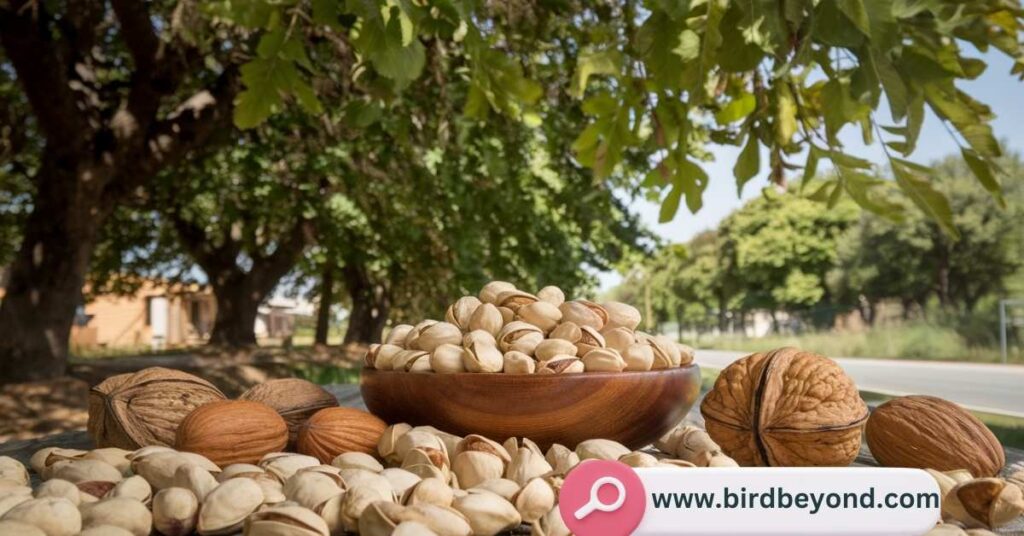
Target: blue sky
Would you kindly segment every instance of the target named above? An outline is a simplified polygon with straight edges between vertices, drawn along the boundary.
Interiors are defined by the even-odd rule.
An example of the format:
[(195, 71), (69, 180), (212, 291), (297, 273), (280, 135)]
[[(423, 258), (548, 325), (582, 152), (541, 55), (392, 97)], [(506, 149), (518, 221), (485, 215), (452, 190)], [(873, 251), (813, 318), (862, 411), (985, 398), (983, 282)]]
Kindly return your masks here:
[[(737, 194), (732, 168), (741, 148), (728, 146), (714, 148), (715, 162), (704, 164), (711, 181), (704, 195), (704, 207), (696, 214), (692, 214), (683, 207), (672, 222), (658, 224), (658, 205), (639, 199), (632, 204), (632, 209), (641, 215), (642, 220), (666, 242), (684, 242), (701, 231), (715, 227), (724, 217), (750, 199), (757, 196), (768, 183), (765, 172), (746, 185), (741, 199)], [(1024, 152), (1024, 83), (1009, 74), (1013, 62), (1001, 53), (976, 54), (990, 66), (978, 79), (959, 85), (968, 93), (991, 107), (996, 116), (993, 125), (996, 136), (1006, 143), (1006, 149)], [(910, 160), (925, 163), (959, 151), (958, 147), (936, 117), (929, 112), (924, 124), (916, 150)], [(859, 128), (847, 127), (840, 135), (848, 153), (866, 158), (883, 166), (885, 158), (880, 145), (866, 146), (862, 143)], [(618, 272), (599, 273), (600, 290), (608, 290), (622, 280)], [(883, 125), (890, 118), (888, 108), (883, 107), (875, 115)], [(762, 162), (767, 162), (767, 156), (762, 154)]]

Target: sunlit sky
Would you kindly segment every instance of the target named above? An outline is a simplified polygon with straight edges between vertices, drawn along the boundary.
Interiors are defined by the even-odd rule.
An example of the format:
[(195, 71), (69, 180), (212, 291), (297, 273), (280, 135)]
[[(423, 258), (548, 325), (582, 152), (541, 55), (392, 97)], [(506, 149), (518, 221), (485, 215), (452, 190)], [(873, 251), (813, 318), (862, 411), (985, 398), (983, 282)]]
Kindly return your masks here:
[[(715, 162), (703, 164), (711, 180), (704, 194), (704, 207), (696, 214), (692, 214), (682, 205), (675, 219), (665, 224), (658, 224), (659, 205), (641, 199), (632, 203), (632, 209), (639, 214), (645, 224), (667, 242), (685, 242), (701, 231), (713, 228), (727, 215), (748, 200), (759, 195), (768, 182), (764, 164), (767, 160), (766, 154), (762, 154), (762, 173), (745, 186), (742, 197), (738, 196), (732, 168), (739, 153), (740, 147), (714, 147)], [(1009, 74), (1013, 62), (1000, 53), (977, 54), (990, 65), (985, 73), (975, 80), (960, 84), (960, 88), (991, 107), (996, 115), (993, 126), (997, 138), (1005, 142), (1005, 149), (1024, 152), (1024, 83)], [(925, 163), (959, 151), (957, 144), (935, 116), (928, 112), (916, 149), (910, 160)], [(862, 141), (859, 127), (848, 126), (839, 135), (848, 153), (868, 159), (885, 168), (885, 157), (880, 145), (865, 146)], [(608, 290), (621, 282), (621, 276), (614, 272), (598, 273), (601, 291)], [(885, 106), (877, 112), (876, 117), (882, 125), (889, 124), (890, 114)], [(799, 157), (793, 160), (802, 164), (803, 158)]]

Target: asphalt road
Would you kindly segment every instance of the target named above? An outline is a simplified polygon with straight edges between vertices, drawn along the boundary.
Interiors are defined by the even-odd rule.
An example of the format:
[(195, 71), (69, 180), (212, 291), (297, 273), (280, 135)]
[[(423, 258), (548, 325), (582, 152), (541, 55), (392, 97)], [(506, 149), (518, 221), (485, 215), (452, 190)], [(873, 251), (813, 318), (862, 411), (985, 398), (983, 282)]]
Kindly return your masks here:
[[(977, 411), (996, 413), (1024, 418), (1024, 366), (989, 364), (979, 364), (857, 358), (835, 358), (838, 362), (855, 381), (859, 389), (890, 395), (925, 394), (941, 397)], [(750, 352), (707, 350), (698, 350), (696, 356), (698, 364), (720, 369)]]

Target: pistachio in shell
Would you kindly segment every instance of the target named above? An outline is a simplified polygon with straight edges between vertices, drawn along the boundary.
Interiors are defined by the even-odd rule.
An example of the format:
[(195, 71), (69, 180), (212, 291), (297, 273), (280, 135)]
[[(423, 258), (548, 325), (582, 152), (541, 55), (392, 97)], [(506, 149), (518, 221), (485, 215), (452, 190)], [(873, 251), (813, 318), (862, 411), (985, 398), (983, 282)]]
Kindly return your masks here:
[(586, 372), (620, 372), (626, 368), (627, 364), (617, 350), (609, 348), (595, 348), (584, 355), (582, 359), (584, 366)]
[(560, 306), (565, 300), (565, 294), (558, 286), (546, 286), (537, 292), (536, 296), (541, 300), (547, 302), (556, 306)]
[(146, 536), (150, 534), (153, 523), (152, 514), (142, 503), (129, 498), (120, 497), (103, 499), (93, 503), (80, 506), (83, 527), (88, 527), (96, 525), (107, 525), (119, 527), (128, 531), (134, 536)]
[(41, 530), (49, 536), (74, 536), (82, 530), (82, 517), (77, 507), (66, 498), (50, 498), (27, 499), (9, 510), (3, 515), (3, 521), (21, 522), (35, 527)]
[(414, 328), (414, 326), (407, 324), (398, 324), (390, 329), (387, 337), (385, 338), (384, 343), (387, 344), (397, 346), (401, 348), (405, 348), (407, 338)]
[(465, 367), (463, 361), (463, 347), (453, 344), (442, 344), (435, 349), (429, 358), (429, 364), (431, 369), (435, 372), (444, 374), (465, 372)]
[(476, 297), (472, 296), (464, 296), (448, 307), (445, 316), (446, 321), (464, 331), (469, 331), (471, 319), (477, 308), (481, 306), (482, 302)]
[(575, 300), (562, 303), (559, 308), (563, 314), (563, 322), (570, 322), (577, 326), (582, 327), (587, 326), (600, 331), (604, 326), (608, 314), (603, 309), (598, 309), (587, 304), (592, 303), (582, 300)]
[(208, 494), (206, 500), (200, 507), (197, 524), (197, 532), (203, 536), (210, 536), (233, 533), (241, 527), (246, 517), (257, 510), (264, 501), (263, 491), (255, 481), (247, 478), (232, 478), (222, 483)]
[(483, 286), (478, 297), (484, 303), (496, 304), (499, 295), (503, 292), (514, 290), (516, 287), (511, 283), (503, 281), (492, 281)]
[(548, 333), (556, 327), (562, 318), (562, 314), (557, 306), (545, 301), (538, 301), (521, 306), (516, 313), (517, 318), (540, 329), (544, 334)]
[(240, 396), (239, 400), (250, 400), (262, 403), (274, 409), (287, 422), (289, 437), (289, 444), (294, 445), (300, 428), (306, 420), (318, 411), (325, 408), (339, 406), (336, 397), (318, 385), (306, 380), (295, 378), (283, 378), (270, 380), (261, 384), (255, 385)]
[(507, 500), (495, 494), (487, 492), (469, 494), (457, 498), (453, 501), (452, 508), (464, 515), (473, 530), (474, 534), (497, 534), (517, 526), (523, 521), (514, 505)]
[(503, 326), (505, 322), (504, 318), (498, 307), (490, 303), (484, 303), (476, 309), (470, 319), (468, 326), (470, 331), (480, 330), (496, 336)]
[(246, 519), (244, 525), (244, 532), (246, 536), (329, 536), (330, 532), (327, 523), (313, 511), (297, 506), (280, 505), (268, 508), (249, 515)]
[(505, 352), (503, 359), (503, 372), (507, 374), (534, 374), (536, 367), (536, 361), (531, 357), (524, 353), (516, 351)]
[(200, 502), (196, 496), (188, 489), (176, 487), (160, 490), (153, 498), (152, 509), (153, 527), (161, 534), (165, 536), (185, 536), (193, 533), (196, 525)]
[(992, 529), (1006, 525), (1024, 513), (1024, 490), (999, 478), (978, 478), (956, 485), (943, 499), (942, 508), (944, 515), (964, 524), (969, 528), (983, 528)]
[(21, 485), (25, 485), (29, 483), (29, 475), (25, 466), (17, 460), (8, 456), (0, 456), (0, 481), (9, 481), (17, 483)]
[(607, 315), (606, 323), (602, 329), (607, 330), (619, 328), (625, 328), (629, 330), (635, 330), (641, 321), (641, 314), (635, 307), (621, 302), (606, 302), (600, 305), (605, 311)]

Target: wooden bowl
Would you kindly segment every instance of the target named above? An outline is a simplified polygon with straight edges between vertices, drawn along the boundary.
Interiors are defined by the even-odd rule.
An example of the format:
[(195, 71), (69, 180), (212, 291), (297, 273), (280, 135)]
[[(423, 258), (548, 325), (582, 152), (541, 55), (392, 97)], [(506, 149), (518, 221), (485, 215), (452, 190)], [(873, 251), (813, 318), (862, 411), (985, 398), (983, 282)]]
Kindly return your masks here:
[(699, 396), (701, 385), (699, 366), (693, 364), (681, 368), (643, 372), (599, 373), (594, 372), (558, 375), (530, 375), (462, 373), (454, 374), (412, 373), (363, 369), (361, 380), (361, 393), (369, 410), (388, 423), (405, 422), (414, 425), (430, 425), (444, 431), (460, 435), (476, 433), (500, 442), (510, 437), (528, 437), (545, 449), (554, 442), (572, 448), (585, 439), (600, 438), (615, 440), (633, 449), (649, 445), (682, 420)]

